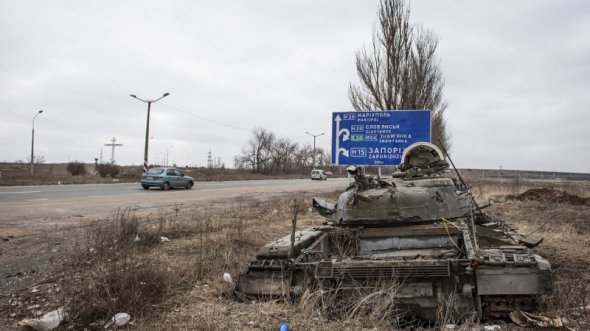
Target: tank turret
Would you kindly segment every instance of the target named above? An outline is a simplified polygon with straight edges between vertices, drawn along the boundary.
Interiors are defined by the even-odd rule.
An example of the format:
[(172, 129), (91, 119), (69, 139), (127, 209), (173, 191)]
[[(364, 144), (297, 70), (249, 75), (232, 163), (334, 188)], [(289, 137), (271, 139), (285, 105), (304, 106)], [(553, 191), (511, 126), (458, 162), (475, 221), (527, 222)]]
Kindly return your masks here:
[(449, 166), (436, 146), (425, 143), (416, 143), (406, 149), (402, 156), (402, 163), (389, 181), (364, 175), (363, 168), (352, 165), (347, 168), (347, 172), (354, 178), (354, 182), (340, 196), (336, 204), (327, 205), (325, 201), (313, 199), (313, 207), (324, 216), (331, 216), (332, 223), (342, 225), (387, 226), (393, 223), (415, 223), (438, 220), (442, 218), (449, 219), (455, 219), (469, 214), (469, 206), (465, 194), (459, 194), (458, 189), (452, 179), (444, 176), (444, 172)]

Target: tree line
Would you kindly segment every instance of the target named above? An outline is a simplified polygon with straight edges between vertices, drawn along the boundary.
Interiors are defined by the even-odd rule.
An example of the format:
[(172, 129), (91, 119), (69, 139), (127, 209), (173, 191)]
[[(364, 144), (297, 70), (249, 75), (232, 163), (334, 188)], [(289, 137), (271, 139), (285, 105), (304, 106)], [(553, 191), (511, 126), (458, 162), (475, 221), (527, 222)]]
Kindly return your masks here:
[[(301, 144), (288, 138), (278, 137), (272, 132), (264, 128), (255, 128), (252, 133), (251, 137), (245, 146), (242, 147), (240, 154), (234, 157), (234, 166), (238, 169), (246, 169), (250, 170), (254, 173), (267, 174), (284, 174), (307, 173), (313, 167), (314, 151), (312, 144)], [(315, 158), (316, 166), (323, 167), (331, 165), (329, 157), (324, 149), (315, 147)]]

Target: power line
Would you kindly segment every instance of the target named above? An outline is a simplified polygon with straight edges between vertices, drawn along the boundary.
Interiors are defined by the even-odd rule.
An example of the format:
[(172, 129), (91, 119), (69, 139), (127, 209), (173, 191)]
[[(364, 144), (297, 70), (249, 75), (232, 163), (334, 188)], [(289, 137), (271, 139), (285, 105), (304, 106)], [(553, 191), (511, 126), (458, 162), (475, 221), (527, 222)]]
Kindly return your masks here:
[(170, 106), (164, 103), (160, 103), (160, 105), (172, 110), (191, 116), (198, 118), (205, 121), (217, 124), (223, 126), (238, 130), (249, 132), (251, 131), (251, 130), (224, 123), (204, 117), (172, 106)]

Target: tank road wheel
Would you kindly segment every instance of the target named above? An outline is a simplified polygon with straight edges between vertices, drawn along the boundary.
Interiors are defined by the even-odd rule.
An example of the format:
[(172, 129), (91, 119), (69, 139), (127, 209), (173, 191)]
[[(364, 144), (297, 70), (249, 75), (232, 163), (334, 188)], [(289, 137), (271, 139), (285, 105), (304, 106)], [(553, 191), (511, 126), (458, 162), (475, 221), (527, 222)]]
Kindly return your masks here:
[(147, 190), (148, 188), (149, 190), (149, 185), (142, 185), (143, 188)]
[(189, 181), (185, 187), (187, 190), (192, 188), (194, 184), (193, 181)]
[(164, 182), (164, 184), (162, 186), (162, 190), (166, 191), (170, 189), (170, 183), (168, 182)]

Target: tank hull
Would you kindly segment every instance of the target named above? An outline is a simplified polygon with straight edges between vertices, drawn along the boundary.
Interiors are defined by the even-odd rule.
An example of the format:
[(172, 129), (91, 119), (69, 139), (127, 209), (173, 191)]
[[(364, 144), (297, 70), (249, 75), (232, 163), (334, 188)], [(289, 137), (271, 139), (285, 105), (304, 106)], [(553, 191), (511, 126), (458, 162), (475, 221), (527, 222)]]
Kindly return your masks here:
[(297, 231), (262, 247), (249, 268), (239, 279), (235, 293), (251, 298), (273, 298), (280, 297), (295, 299), (310, 291), (328, 289), (344, 298), (361, 289), (377, 290), (385, 285), (395, 293), (389, 298), (402, 311), (434, 322), (440, 314), (452, 315), (457, 319), (475, 315), (480, 318), (506, 316), (515, 309), (528, 310), (533, 308), (539, 296), (550, 293), (552, 289), (551, 268), (548, 261), (532, 252), (531, 248), (539, 244), (526, 242), (504, 222), (482, 211), (464, 185), (459, 185), (443, 171), (448, 166), (436, 148), (428, 144), (419, 144), (404, 153), (400, 174), (395, 172), (390, 181), (364, 176), (361, 169), (354, 167), (347, 169), (356, 180), (333, 202), (317, 198), (313, 200), (313, 207), (327, 219), (324, 225)]
[[(476, 314), (481, 318), (505, 316), (515, 309), (530, 310), (535, 304), (537, 297), (551, 292), (551, 277), (549, 263), (541, 257), (532, 253), (524, 246), (505, 245), (497, 247), (480, 248), (477, 252), (472, 244), (472, 231), (466, 219), (451, 222), (380, 228), (365, 228), (324, 226), (297, 231), (295, 246), (298, 252), (293, 258), (281, 252), (288, 252), (290, 248), (290, 235), (266, 245), (246, 273), (240, 276), (236, 292), (250, 297), (265, 298), (297, 298), (307, 289), (319, 286), (342, 289), (342, 295), (346, 295), (345, 289), (381, 285), (384, 281), (400, 285), (396, 297), (398, 306), (421, 318), (435, 320), (440, 310), (452, 308), (452, 313), (459, 318)], [(510, 244), (510, 237), (497, 231), (496, 241), (504, 240)], [(482, 241), (491, 239), (482, 237)]]

